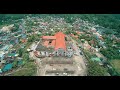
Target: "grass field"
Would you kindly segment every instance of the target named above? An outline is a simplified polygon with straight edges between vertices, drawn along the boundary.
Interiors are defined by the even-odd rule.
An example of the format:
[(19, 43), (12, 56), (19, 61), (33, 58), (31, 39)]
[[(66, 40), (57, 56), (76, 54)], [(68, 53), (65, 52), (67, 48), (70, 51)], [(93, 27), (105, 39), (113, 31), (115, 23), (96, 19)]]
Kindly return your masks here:
[(36, 74), (37, 69), (36, 66), (32, 60), (32, 62), (28, 62), (21, 68), (22, 69), (12, 74), (11, 76), (35, 76)]
[(110, 62), (112, 66), (116, 69), (116, 71), (120, 73), (120, 60), (113, 60)]

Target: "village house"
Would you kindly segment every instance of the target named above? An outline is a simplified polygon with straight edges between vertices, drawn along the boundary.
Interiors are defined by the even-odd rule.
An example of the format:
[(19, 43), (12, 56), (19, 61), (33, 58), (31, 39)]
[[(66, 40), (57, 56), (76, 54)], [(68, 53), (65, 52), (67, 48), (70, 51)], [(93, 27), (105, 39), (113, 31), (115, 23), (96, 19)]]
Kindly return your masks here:
[(83, 48), (87, 50), (90, 50), (91, 48), (91, 47), (86, 40), (83, 45)]
[(4, 59), (5, 53), (2, 51), (0, 51), (0, 61)]

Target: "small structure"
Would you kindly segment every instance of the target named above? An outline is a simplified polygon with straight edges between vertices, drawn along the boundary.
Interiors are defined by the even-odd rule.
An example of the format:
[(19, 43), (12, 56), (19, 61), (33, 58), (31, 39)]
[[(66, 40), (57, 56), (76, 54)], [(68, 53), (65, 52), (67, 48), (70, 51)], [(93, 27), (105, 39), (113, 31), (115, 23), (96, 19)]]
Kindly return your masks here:
[(6, 45), (0, 50), (4, 51), (8, 51), (9, 47), (9, 45)]
[(13, 63), (8, 63), (10, 64), (6, 64), (3, 68), (2, 71), (5, 72), (11, 70), (13, 65), (11, 64)]
[(0, 61), (3, 60), (5, 55), (4, 56), (5, 53), (1, 51), (0, 52)]
[(95, 58), (90, 59), (93, 61), (101, 62), (100, 58), (97, 57)]
[(21, 39), (22, 44), (23, 43), (27, 42), (27, 39)]
[(100, 64), (98, 65), (103, 65), (103, 63), (100, 58), (96, 57), (97, 58), (93, 58), (90, 60), (98, 62)]
[(22, 61), (23, 58), (18, 57), (17, 60), (17, 66), (21, 66), (23, 63), (23, 59)]
[(83, 45), (84, 49), (89, 50), (91, 49), (91, 47), (86, 40), (85, 43)]
[(70, 34), (71, 37), (78, 39), (78, 35)]
[(9, 52), (8, 57), (17, 57), (19, 55), (15, 53), (10, 53)]

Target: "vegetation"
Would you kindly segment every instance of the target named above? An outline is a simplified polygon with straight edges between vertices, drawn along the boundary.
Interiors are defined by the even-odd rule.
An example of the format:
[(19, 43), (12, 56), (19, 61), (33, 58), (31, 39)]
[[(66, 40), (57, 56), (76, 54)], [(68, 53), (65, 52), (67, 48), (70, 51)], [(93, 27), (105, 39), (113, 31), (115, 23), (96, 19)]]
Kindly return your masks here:
[(36, 66), (33, 61), (30, 61), (28, 62), (19, 70), (11, 75), (12, 76), (34, 76), (35, 75), (37, 70)]
[(101, 49), (101, 53), (105, 56), (110, 60), (115, 59), (120, 59), (120, 52), (119, 54), (118, 49), (116, 49), (113, 47), (109, 47), (106, 49)]
[(28, 37), (28, 42), (40, 41), (39, 40), (41, 35), (32, 35)]
[(94, 61), (91, 61), (91, 58), (96, 57), (96, 55), (88, 52), (89, 51), (83, 50), (84, 53), (86, 58), (87, 58), (88, 62), (88, 76), (106, 76), (107, 72), (107, 68), (104, 67), (99, 65), (99, 63)]
[(18, 52), (20, 57), (23, 55), (23, 49), (21, 48), (19, 48)]
[(120, 60), (112, 60), (111, 59), (110, 64), (114, 67), (113, 70), (111, 70), (112, 73), (114, 71), (113, 75), (120, 76)]
[(98, 64), (97, 62), (89, 61), (88, 68), (88, 76), (105, 76), (107, 72), (106, 68), (103, 67)]

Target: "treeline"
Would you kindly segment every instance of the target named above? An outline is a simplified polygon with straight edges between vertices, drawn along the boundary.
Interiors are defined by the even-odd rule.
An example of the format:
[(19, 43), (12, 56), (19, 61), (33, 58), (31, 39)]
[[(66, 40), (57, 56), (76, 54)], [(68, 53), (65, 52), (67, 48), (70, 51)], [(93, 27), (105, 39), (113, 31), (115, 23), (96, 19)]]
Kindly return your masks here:
[(28, 14), (0, 14), (0, 22), (1, 20), (0, 25), (2, 25), (11, 23), (15, 23), (15, 20), (21, 19), (26, 17), (25, 16)]
[(117, 33), (115, 33), (115, 34), (120, 37), (120, 29), (119, 31), (120, 23), (120, 14), (56, 14), (58, 15), (54, 14), (49, 15), (55, 17), (62, 17), (67, 21), (65, 22), (72, 23), (78, 18), (82, 18), (81, 19), (89, 21), (89, 22), (97, 24), (106, 28), (114, 30), (112, 31)]

